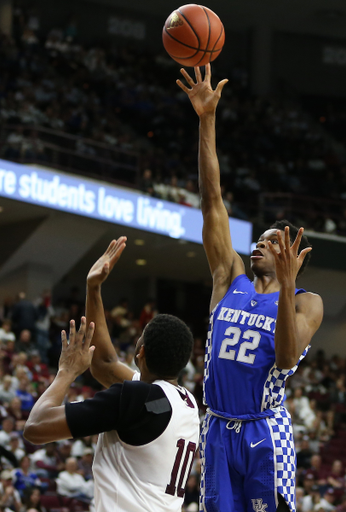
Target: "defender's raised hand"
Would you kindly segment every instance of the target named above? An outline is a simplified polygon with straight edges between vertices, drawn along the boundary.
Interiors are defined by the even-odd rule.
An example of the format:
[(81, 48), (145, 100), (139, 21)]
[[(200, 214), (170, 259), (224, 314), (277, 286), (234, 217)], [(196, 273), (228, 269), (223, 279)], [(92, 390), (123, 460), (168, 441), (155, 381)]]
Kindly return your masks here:
[(268, 246), (275, 259), (276, 271), (276, 275), (277, 279), (280, 284), (289, 284), (295, 282), (298, 273), (308, 252), (312, 251), (312, 247), (308, 247), (304, 249), (298, 254), (299, 247), (304, 230), (304, 228), (300, 228), (295, 240), (291, 246), (291, 244), (288, 225), (286, 226), (284, 235), (285, 239), (285, 243), (283, 240), (282, 234), (280, 230), (277, 231), (277, 234), (279, 246), (279, 252), (274, 248), (273, 244), (269, 241)]
[(184, 68), (180, 70), (182, 74), (191, 88), (186, 87), (179, 79), (176, 82), (181, 89), (188, 95), (193, 107), (199, 117), (207, 113), (215, 113), (224, 85), (229, 81), (225, 79), (219, 82), (215, 90), (212, 89), (211, 84), (211, 65), (207, 64), (205, 67), (205, 76), (203, 81), (202, 78), (200, 67), (194, 67), (195, 72), (196, 84)]
[(95, 328), (95, 325), (92, 321), (86, 331), (86, 318), (82, 316), (79, 330), (76, 332), (74, 319), (70, 321), (69, 341), (65, 331), (63, 330), (61, 334), (62, 346), (62, 350), (59, 361), (59, 371), (63, 370), (72, 374), (75, 378), (83, 373), (90, 367), (95, 347), (96, 346), (90, 346), (93, 336)]
[(89, 272), (87, 278), (87, 282), (88, 286), (100, 286), (106, 279), (116, 263), (119, 259), (122, 253), (126, 246), (127, 237), (123, 236), (117, 240), (113, 240), (109, 245), (107, 249), (104, 254), (100, 257), (92, 267)]

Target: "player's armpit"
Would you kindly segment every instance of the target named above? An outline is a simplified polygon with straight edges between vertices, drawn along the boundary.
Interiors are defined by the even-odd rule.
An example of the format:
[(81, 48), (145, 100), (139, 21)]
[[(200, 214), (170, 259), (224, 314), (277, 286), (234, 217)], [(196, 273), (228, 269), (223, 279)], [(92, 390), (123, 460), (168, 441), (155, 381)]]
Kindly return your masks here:
[(31, 421), (30, 416), (24, 427), (24, 438), (31, 442), (33, 444), (43, 444), (55, 441), (72, 438), (72, 436), (66, 420), (65, 410), (65, 406), (49, 407), (45, 412), (44, 417), (40, 418), (39, 422)]
[(230, 269), (225, 265), (220, 265), (215, 271), (213, 275), (213, 286), (212, 295), (210, 303), (210, 312), (214, 309), (217, 304), (221, 301), (227, 292), (232, 282), (236, 277), (240, 275), (245, 274), (245, 267), (243, 261), (239, 255), (234, 251), (235, 256), (234, 257), (233, 267)]
[(109, 388), (113, 384), (118, 383), (122, 383), (126, 380), (131, 381), (135, 372), (126, 365), (118, 360), (106, 362), (104, 361), (99, 361), (91, 366), (91, 372), (94, 378), (104, 386), (104, 387)]
[(323, 318), (323, 303), (321, 298), (319, 295), (312, 293), (304, 293), (296, 295), (296, 320), (298, 339), (301, 354), (309, 344), (313, 336), (320, 326)]

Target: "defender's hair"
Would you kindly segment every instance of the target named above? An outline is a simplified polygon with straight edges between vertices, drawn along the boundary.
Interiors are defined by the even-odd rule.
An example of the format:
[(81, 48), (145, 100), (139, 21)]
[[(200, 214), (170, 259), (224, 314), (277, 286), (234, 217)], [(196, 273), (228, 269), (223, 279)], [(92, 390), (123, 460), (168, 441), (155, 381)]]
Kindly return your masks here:
[[(271, 225), (269, 229), (276, 229), (284, 231), (286, 226), (290, 227), (289, 228), (290, 238), (291, 243), (293, 243), (298, 233), (299, 229), (287, 220), (280, 220)], [(306, 268), (310, 260), (311, 256), (311, 251), (305, 257), (302, 265), (297, 275), (297, 278), (302, 275)], [(308, 247), (312, 247), (308, 240), (308, 238), (303, 234), (298, 250), (298, 254), (304, 249)]]
[(186, 365), (190, 357), (193, 345), (193, 337), (191, 332), (187, 325), (181, 320), (174, 316), (166, 314), (159, 314), (146, 326), (143, 336), (145, 351), (146, 361), (149, 371), (155, 375), (162, 378), (175, 378)]

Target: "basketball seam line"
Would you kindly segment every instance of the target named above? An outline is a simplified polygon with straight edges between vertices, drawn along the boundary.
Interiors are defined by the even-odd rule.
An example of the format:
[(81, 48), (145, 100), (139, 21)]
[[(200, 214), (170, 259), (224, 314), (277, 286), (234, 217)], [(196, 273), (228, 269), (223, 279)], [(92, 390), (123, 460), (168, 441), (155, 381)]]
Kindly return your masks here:
[(198, 51), (200, 51), (200, 41), (199, 37), (197, 33), (189, 21), (183, 13), (178, 9), (178, 11), (183, 17), (190, 27), (194, 33), (198, 41)]
[[(212, 51), (214, 52), (214, 48), (215, 48), (216, 45), (219, 41), (223, 33), (224, 29), (223, 24), (221, 26), (221, 31), (219, 36), (216, 42), (215, 43), (215, 44)], [(219, 50), (215, 50), (216, 51), (217, 51)]]
[[(208, 26), (209, 30), (208, 31), (208, 39), (207, 43), (206, 48), (208, 48), (210, 40), (211, 30), (211, 26), (209, 17), (207, 12), (203, 6), (201, 7), (206, 15), (208, 22)], [(207, 53), (207, 50), (205, 50), (203, 55), (199, 61), (197, 62), (196, 66), (203, 60)], [(210, 59), (209, 57), (209, 61), (210, 63)]]
[[(168, 52), (167, 52), (172, 58), (175, 57), (182, 60), (184, 59), (184, 60), (192, 58), (195, 56), (197, 52), (191, 56), (187, 57), (184, 57), (176, 56)], [(221, 49), (218, 49), (214, 50), (200, 50), (198, 51), (202, 51), (206, 53), (215, 53), (221, 51)], [(193, 49), (195, 48), (190, 47)]]
[[(165, 31), (167, 35), (177, 42), (184, 46), (192, 49), (196, 52), (192, 55), (188, 57), (178, 57), (176, 58), (187, 59), (192, 58), (196, 55), (197, 55), (200, 50), (201, 49), (196, 49), (196, 48), (186, 44), (182, 42), (173, 36), (172, 35), (172, 34), (168, 32), (166, 27), (165, 26)], [(168, 51), (169, 55), (172, 55), (169, 53)]]

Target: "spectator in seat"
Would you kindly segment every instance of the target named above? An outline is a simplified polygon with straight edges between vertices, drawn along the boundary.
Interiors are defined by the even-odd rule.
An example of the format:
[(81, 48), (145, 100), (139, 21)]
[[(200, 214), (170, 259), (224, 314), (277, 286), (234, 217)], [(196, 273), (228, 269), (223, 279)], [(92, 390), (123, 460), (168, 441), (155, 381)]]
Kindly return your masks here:
[(26, 299), (26, 295), (23, 291), (18, 294), (18, 301), (13, 308), (12, 315), (12, 320), (14, 324), (15, 329), (15, 333), (19, 334), (22, 330), (29, 330), (33, 336), (35, 332), (35, 324), (38, 318), (38, 313), (36, 308), (31, 302)]
[(24, 352), (27, 355), (34, 350), (34, 344), (32, 341), (32, 334), (30, 330), (26, 329), (20, 331), (18, 339), (16, 343), (15, 344), (15, 351), (18, 353)]
[(195, 208), (199, 208), (200, 206), (200, 198), (196, 191), (196, 189), (195, 184), (193, 180), (189, 179), (186, 183), (185, 200), (185, 205), (190, 206)]
[(17, 396), (15, 396), (11, 401), (7, 410), (8, 410), (9, 415), (11, 416), (17, 421), (25, 420), (27, 416), (22, 410), (22, 404), (21, 399)]
[(76, 457), (82, 457), (85, 449), (90, 447), (93, 451), (96, 446), (93, 441), (94, 436), (86, 436), (82, 438), (77, 440), (73, 443), (73, 445), (71, 451), (71, 456)]
[(158, 313), (156, 309), (156, 303), (154, 299), (149, 298), (143, 308), (140, 314), (140, 320), (139, 318), (141, 330), (142, 328), (142, 331), (145, 327), (157, 314)]
[(21, 155), (22, 144), (24, 140), (23, 130), (23, 126), (18, 126), (15, 132), (10, 133), (8, 137), (7, 137), (5, 153), (4, 155), (5, 159), (14, 160), (18, 160)]
[(23, 496), (26, 489), (30, 489), (34, 487), (39, 487), (40, 489), (43, 485), (35, 472), (30, 472), (30, 459), (28, 455), (25, 455), (20, 461), (20, 465), (18, 469), (14, 471), (14, 487), (17, 489), (21, 496)]
[(337, 423), (345, 416), (346, 410), (346, 395), (345, 376), (341, 376), (341, 377), (337, 379), (335, 387), (330, 395), (330, 401), (333, 405), (332, 406), (335, 413), (335, 422)]
[(37, 350), (33, 350), (29, 355), (29, 360), (26, 364), (32, 374), (32, 378), (33, 382), (38, 382), (49, 378), (49, 370), (48, 365), (42, 362), (40, 352)]
[(316, 481), (319, 486), (325, 486), (327, 485), (327, 481), (325, 472), (322, 468), (322, 460), (320, 455), (316, 454), (311, 457), (310, 467), (307, 469), (307, 473), (312, 473)]
[(25, 493), (23, 500), (23, 504), (27, 512), (29, 512), (29, 510), (35, 510), (38, 512), (46, 512), (46, 508), (41, 505), (41, 492), (38, 488), (34, 488)]
[(310, 461), (313, 454), (312, 450), (310, 448), (310, 443), (309, 438), (308, 436), (304, 436), (302, 440), (299, 452), (297, 452), (297, 468), (301, 468), (305, 469), (309, 468), (310, 464)]
[(0, 507), (5, 507), (15, 512), (19, 512), (22, 506), (21, 498), (19, 492), (14, 488), (13, 483), (13, 477), (12, 472), (8, 470), (2, 471), (0, 476), (1, 480), (0, 485)]
[[(37, 307), (38, 315), (38, 319), (36, 323), (36, 337), (37, 347), (43, 363), (48, 364), (48, 358), (47, 354), (51, 344), (49, 337), (49, 333), (51, 320), (54, 316), (55, 312), (51, 304), (51, 294), (49, 290), (46, 290), (42, 295), (40, 299)], [(41, 360), (40, 363), (35, 364), (41, 364)]]
[(71, 457), (71, 453), (72, 445), (70, 441), (66, 440), (61, 442), (58, 444), (58, 450), (57, 448), (59, 458), (60, 458), (63, 463), (66, 464), (67, 459), (70, 457)]
[(151, 196), (155, 195), (154, 190), (154, 182), (152, 176), (152, 171), (149, 169), (145, 169), (143, 173), (142, 177), (140, 181), (140, 190), (146, 194), (150, 195)]
[(52, 442), (47, 444), (42, 448), (33, 453), (30, 457), (34, 469), (38, 476), (41, 476), (47, 478), (55, 478), (58, 476), (58, 472), (63, 470), (65, 465), (61, 460), (58, 454), (56, 447), (56, 443)]
[(4, 343), (6, 345), (8, 341), (15, 341), (15, 335), (12, 331), (12, 324), (11, 320), (8, 319), (4, 319), (2, 325), (0, 329), (0, 342)]
[(0, 445), (4, 447), (5, 449), (10, 450), (10, 442), (11, 434), (14, 430), (15, 424), (15, 420), (11, 417), (7, 417), (3, 419), (2, 425), (2, 429), (0, 432)]
[(32, 130), (31, 134), (23, 140), (22, 147), (22, 153), (25, 161), (30, 161), (37, 160), (41, 161), (44, 160), (44, 146), (42, 142), (39, 138), (36, 130)]
[(346, 512), (346, 494), (342, 496), (341, 503), (336, 508), (336, 512)]
[(56, 478), (57, 487), (57, 491), (60, 495), (72, 498), (83, 500), (89, 500), (92, 496), (91, 488), (92, 482), (88, 483), (78, 471), (77, 459), (73, 457), (69, 457), (66, 462), (66, 470), (59, 473), (57, 480)]
[(29, 388), (30, 384), (27, 377), (22, 377), (19, 381), (19, 385), (16, 394), (20, 399), (21, 401), (21, 408), (22, 412), (27, 414), (27, 417), (34, 404), (34, 399), (33, 395), (29, 392)]
[(13, 356), (15, 352), (15, 342), (10, 340), (8, 340), (5, 349), (5, 356), (2, 362), (3, 367), (6, 372), (9, 372), (12, 361)]
[(92, 448), (85, 448), (83, 454), (81, 458), (78, 462), (78, 469), (79, 471), (83, 476), (85, 480), (92, 480), (93, 478), (92, 468), (94, 451)]
[(301, 504), (301, 508), (302, 512), (312, 512), (317, 504), (320, 503), (321, 497), (319, 487), (316, 483), (311, 488), (310, 493), (306, 495), (302, 498)]
[(329, 486), (335, 490), (340, 490), (344, 488), (345, 484), (344, 473), (345, 475), (342, 462), (339, 460), (334, 460), (333, 464), (332, 465), (331, 471), (327, 477), (327, 482)]
[(305, 494), (310, 494), (311, 489), (313, 485), (316, 485), (316, 482), (313, 474), (312, 473), (308, 473), (304, 475), (303, 480), (303, 489)]
[(315, 415), (313, 411), (310, 406), (309, 400), (307, 397), (303, 396), (303, 392), (302, 388), (296, 388), (294, 391), (294, 397), (293, 401), (296, 414), (299, 422), (307, 428), (311, 428), (313, 423), (315, 419)]
[(335, 492), (333, 488), (329, 488), (325, 493), (318, 503), (315, 506), (313, 510), (321, 510), (321, 509), (325, 512), (327, 512), (334, 511), (336, 507), (334, 506), (335, 500), (336, 499)]
[(8, 404), (10, 403), (12, 399), (16, 397), (16, 394), (13, 388), (12, 381), (12, 377), (9, 375), (5, 375), (3, 382), (0, 386), (0, 401), (4, 404)]
[(117, 306), (112, 309), (110, 313), (112, 319), (113, 325), (113, 337), (118, 338), (122, 331), (124, 331), (130, 324), (128, 317), (129, 312), (128, 305), (128, 298), (122, 298)]
[(19, 461), (25, 456), (25, 452), (20, 446), (20, 437), (18, 433), (19, 432), (12, 432), (10, 435), (10, 450), (13, 454), (15, 457), (17, 461)]
[(300, 487), (297, 487), (296, 490), (296, 512), (302, 512), (302, 502), (304, 495), (304, 489)]

